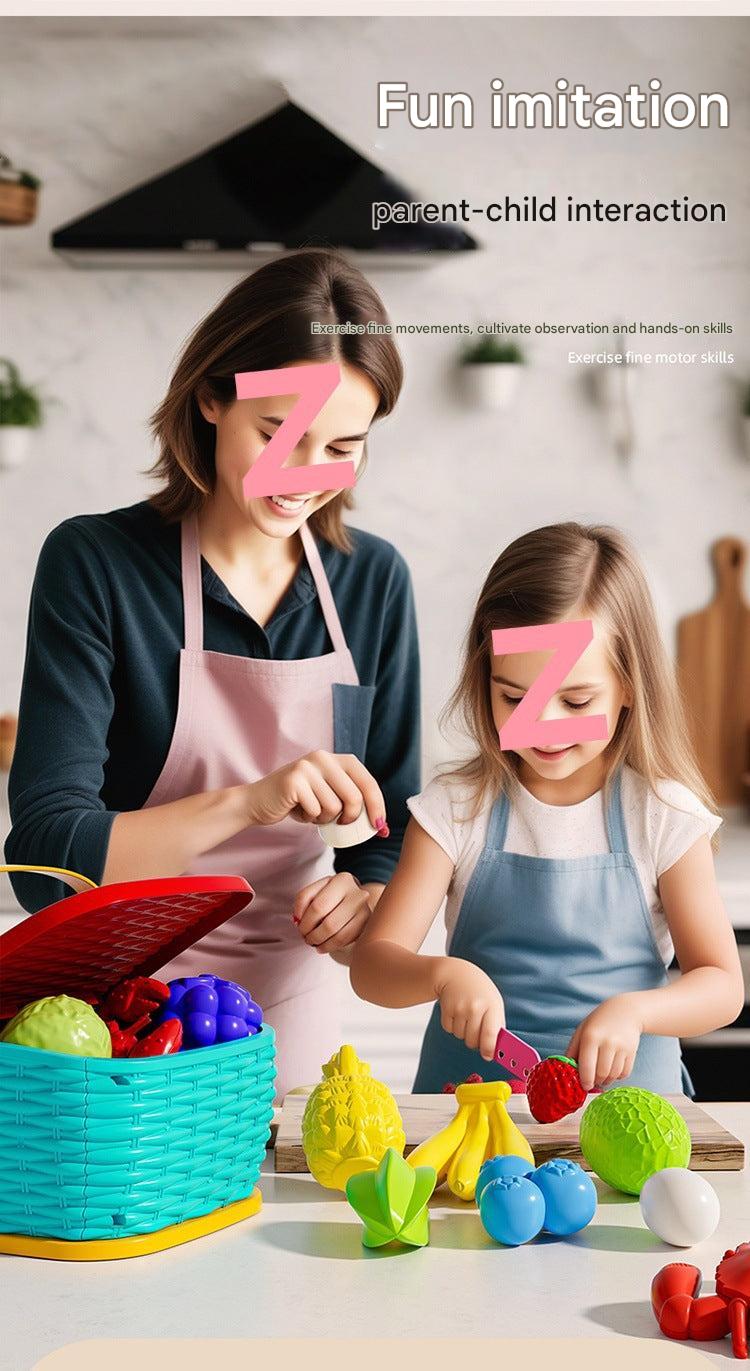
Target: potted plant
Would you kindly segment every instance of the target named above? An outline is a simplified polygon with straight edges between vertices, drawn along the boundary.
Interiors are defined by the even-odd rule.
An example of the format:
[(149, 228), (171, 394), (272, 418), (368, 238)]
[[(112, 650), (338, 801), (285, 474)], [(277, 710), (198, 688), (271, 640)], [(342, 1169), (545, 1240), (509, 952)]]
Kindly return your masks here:
[(33, 222), (36, 216), (40, 183), (39, 179), (27, 170), (14, 167), (10, 159), (0, 153), (0, 224), (7, 226), (24, 225)]
[(750, 381), (744, 385), (742, 408), (742, 423), (745, 439), (746, 451), (750, 457)]
[(18, 466), (26, 456), (31, 430), (40, 426), (42, 422), (42, 401), (37, 391), (22, 382), (18, 368), (8, 359), (0, 357), (0, 468), (10, 468)]
[(466, 351), (462, 360), (462, 372), (464, 393), (470, 405), (484, 408), (501, 409), (509, 404), (515, 392), (525, 359), (521, 348), (514, 341), (500, 340), (490, 335), (484, 335)]

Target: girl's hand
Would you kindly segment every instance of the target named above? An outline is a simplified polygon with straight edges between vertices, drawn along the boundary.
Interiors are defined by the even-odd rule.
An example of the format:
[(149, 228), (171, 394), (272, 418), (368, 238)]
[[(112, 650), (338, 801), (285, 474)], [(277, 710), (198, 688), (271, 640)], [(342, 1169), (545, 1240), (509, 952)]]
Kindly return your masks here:
[(292, 917), (306, 943), (320, 953), (330, 953), (347, 947), (357, 940), (372, 911), (369, 892), (350, 873), (342, 872), (315, 881), (298, 892), (293, 908)]
[(304, 823), (350, 822), (358, 818), (364, 804), (373, 827), (383, 827), (385, 819), (385, 804), (381, 790), (372, 776), (356, 756), (317, 750), (246, 786), (249, 824), (270, 825), (288, 817)]
[(440, 959), (436, 980), (436, 995), (441, 1007), (441, 1023), (444, 1030), (463, 1040), (468, 1048), (479, 1052), (485, 1061), (493, 1061), (498, 1034), (505, 1024), (504, 1006), (502, 997), (491, 979), (478, 967), (472, 963), (448, 956)]
[(577, 1061), (582, 1088), (588, 1092), (595, 1087), (605, 1087), (620, 1079), (628, 1077), (632, 1072), (643, 1026), (632, 997), (623, 994), (605, 1001), (587, 1016), (577, 1028), (564, 1053)]

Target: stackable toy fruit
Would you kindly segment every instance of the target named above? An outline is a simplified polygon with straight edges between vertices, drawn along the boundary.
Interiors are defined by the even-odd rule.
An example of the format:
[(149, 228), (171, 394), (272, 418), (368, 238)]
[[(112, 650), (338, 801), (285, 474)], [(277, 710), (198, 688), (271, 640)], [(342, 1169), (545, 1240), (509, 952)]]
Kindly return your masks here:
[(310, 1172), (321, 1185), (331, 1189), (344, 1190), (348, 1180), (359, 1172), (375, 1170), (389, 1147), (401, 1155), (405, 1145), (405, 1136), (401, 1118), (393, 1096), (386, 1086), (372, 1077), (368, 1063), (360, 1061), (352, 1046), (344, 1045), (323, 1068), (323, 1079), (310, 1094), (302, 1119), (303, 1146)]
[(577, 1064), (573, 1059), (560, 1055), (545, 1058), (531, 1070), (527, 1082), (526, 1090), (529, 1107), (534, 1119), (541, 1123), (554, 1123), (580, 1108), (588, 1096), (581, 1086)]
[(411, 1166), (432, 1165), (437, 1172), (439, 1184), (446, 1180), (452, 1193), (461, 1199), (470, 1202), (474, 1199), (479, 1172), (485, 1160), (505, 1153), (527, 1158), (533, 1168), (534, 1158), (528, 1142), (508, 1114), (505, 1105), (511, 1094), (509, 1082), (488, 1082), (475, 1084), (463, 1083), (456, 1088), (455, 1096), (458, 1108), (455, 1116), (448, 1125), (412, 1151), (407, 1159)]
[(351, 1176), (345, 1185), (347, 1198), (364, 1223), (363, 1244), (368, 1247), (380, 1247), (394, 1240), (410, 1246), (421, 1247), (426, 1245), (429, 1239), (429, 1220), (427, 1204), (436, 1184), (436, 1173), (433, 1167), (412, 1168), (395, 1149), (388, 1147), (375, 1171), (360, 1172)]
[(183, 1031), (182, 1049), (192, 1049), (240, 1039), (257, 1033), (263, 1020), (262, 1009), (253, 1001), (249, 992), (234, 982), (206, 973), (193, 977), (177, 978), (169, 983), (169, 998), (152, 1021), (157, 1026), (173, 1019), (180, 1019)]
[(687, 1247), (711, 1237), (718, 1225), (720, 1217), (720, 1205), (715, 1190), (705, 1178), (696, 1172), (676, 1167), (657, 1172), (647, 1180), (640, 1193), (640, 1207), (642, 1216), (648, 1228), (664, 1241), (676, 1247)]
[(544, 1231), (559, 1236), (569, 1236), (583, 1229), (591, 1222), (597, 1207), (597, 1194), (595, 1185), (588, 1174), (576, 1163), (568, 1159), (554, 1158), (537, 1167), (530, 1178), (543, 1194), (545, 1202)]
[(24, 1006), (7, 1024), (0, 1035), (0, 1041), (13, 1044), (83, 1057), (108, 1058), (112, 1056), (110, 1033), (105, 1023), (87, 1002), (62, 994), (38, 999)]
[(486, 1160), (481, 1166), (475, 1189), (475, 1201), (479, 1204), (483, 1189), (494, 1180), (515, 1175), (525, 1177), (532, 1176), (535, 1168), (526, 1158), (511, 1154), (494, 1156)]
[(616, 1190), (638, 1195), (651, 1175), (667, 1167), (687, 1167), (691, 1152), (690, 1132), (684, 1119), (668, 1100), (640, 1087), (623, 1086), (609, 1090), (592, 1100), (583, 1113), (580, 1128), (580, 1148), (591, 1169)]
[[(496, 1158), (484, 1164), (477, 1187), (477, 1195), (481, 1219), (489, 1235), (496, 1241), (508, 1246), (516, 1246), (531, 1240), (542, 1230), (556, 1236), (569, 1236), (585, 1227), (591, 1222), (597, 1207), (597, 1196), (594, 1184), (578, 1164), (563, 1158), (555, 1158), (538, 1167), (522, 1171), (523, 1160), (518, 1158)], [(504, 1172), (498, 1164), (509, 1163)]]
[(545, 1216), (545, 1201), (541, 1191), (530, 1178), (513, 1175), (499, 1178), (491, 1182), (483, 1189), (479, 1202), (480, 1217), (487, 1232), (495, 1241), (507, 1246), (518, 1246), (536, 1237), (543, 1227)]
[(679, 1340), (714, 1341), (731, 1332), (733, 1354), (737, 1358), (748, 1359), (748, 1307), (750, 1303), (750, 1243), (742, 1243), (734, 1250), (727, 1250), (716, 1268), (716, 1294), (698, 1298), (703, 1276), (697, 1266), (675, 1262), (662, 1268), (653, 1280), (651, 1290), (652, 1307), (661, 1331), (668, 1337)]

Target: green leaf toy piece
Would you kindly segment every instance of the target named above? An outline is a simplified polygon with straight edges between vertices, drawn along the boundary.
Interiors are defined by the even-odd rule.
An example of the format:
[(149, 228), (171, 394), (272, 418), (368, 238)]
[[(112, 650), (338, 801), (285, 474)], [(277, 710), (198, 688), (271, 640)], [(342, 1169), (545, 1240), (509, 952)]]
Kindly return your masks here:
[(395, 1241), (414, 1247), (423, 1247), (429, 1242), (429, 1220), (427, 1204), (436, 1186), (437, 1174), (433, 1166), (411, 1167), (394, 1148), (388, 1148), (376, 1170), (358, 1173), (350, 1177), (346, 1185), (347, 1199), (364, 1224), (363, 1245), (374, 1249)]

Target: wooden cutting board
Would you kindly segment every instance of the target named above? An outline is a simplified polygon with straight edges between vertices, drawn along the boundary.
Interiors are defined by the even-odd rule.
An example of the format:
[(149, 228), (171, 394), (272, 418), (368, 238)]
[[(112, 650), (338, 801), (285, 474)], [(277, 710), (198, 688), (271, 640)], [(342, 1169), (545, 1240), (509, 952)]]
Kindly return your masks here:
[[(744, 1165), (744, 1144), (685, 1095), (669, 1097), (688, 1123), (692, 1140), (691, 1168), (698, 1170), (741, 1170)], [(539, 1124), (531, 1117), (525, 1096), (511, 1096), (508, 1106), (509, 1113), (529, 1141), (538, 1164), (555, 1157), (568, 1157), (585, 1166), (578, 1141), (581, 1110), (550, 1126)], [(453, 1095), (396, 1095), (406, 1135), (406, 1153), (446, 1125), (455, 1114), (456, 1104)], [(308, 1169), (301, 1140), (301, 1120), (308, 1095), (287, 1095), (278, 1118), (275, 1146), (275, 1171), (281, 1173), (305, 1173)]]
[(678, 624), (677, 647), (679, 679), (688, 710), (693, 741), (702, 771), (719, 804), (738, 804), (748, 797), (747, 778), (750, 767), (750, 608), (743, 600), (743, 578), (747, 547), (738, 537), (724, 537), (712, 546), (712, 555), (716, 577), (716, 589), (713, 601), (704, 609), (682, 619)]

